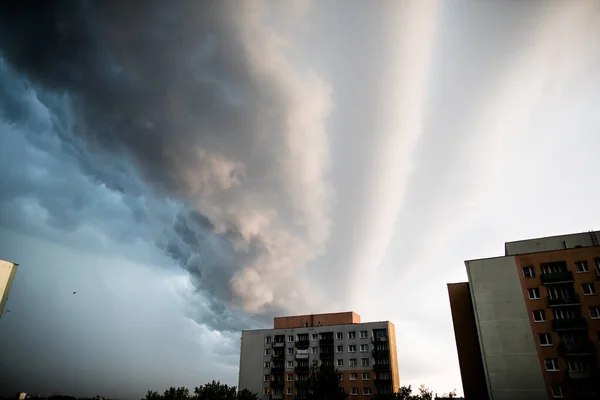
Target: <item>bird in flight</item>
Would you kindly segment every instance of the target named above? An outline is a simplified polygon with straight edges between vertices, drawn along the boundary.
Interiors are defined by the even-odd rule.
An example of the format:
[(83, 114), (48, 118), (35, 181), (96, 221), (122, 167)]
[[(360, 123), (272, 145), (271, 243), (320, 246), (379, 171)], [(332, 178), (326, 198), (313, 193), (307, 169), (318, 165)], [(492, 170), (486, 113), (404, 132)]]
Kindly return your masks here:
[(78, 292), (73, 292), (73, 296), (74, 295)]

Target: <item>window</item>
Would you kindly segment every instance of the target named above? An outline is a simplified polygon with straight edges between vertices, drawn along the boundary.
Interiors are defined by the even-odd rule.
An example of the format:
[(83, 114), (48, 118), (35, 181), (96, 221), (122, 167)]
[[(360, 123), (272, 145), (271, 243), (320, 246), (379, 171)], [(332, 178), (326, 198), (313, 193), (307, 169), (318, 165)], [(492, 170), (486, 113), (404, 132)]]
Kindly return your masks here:
[(271, 355), (271, 350), (269, 349), (265, 349), (265, 356), (267, 356)]
[(533, 266), (525, 266), (527, 267), (523, 267), (523, 274), (525, 278), (531, 278), (535, 277), (535, 271)]
[(362, 358), (361, 361), (361, 366), (369, 366), (369, 358)]
[(348, 348), (348, 352), (356, 352), (356, 345), (349, 345)]
[(343, 352), (343, 347), (342, 345), (338, 345), (337, 347), (336, 345), (336, 352), (339, 353)]
[(371, 389), (370, 387), (364, 387), (363, 390), (363, 394), (366, 395), (370, 395), (372, 394)]
[(356, 333), (355, 331), (351, 331), (349, 332), (348, 333), (348, 339), (355, 339), (356, 337)]
[(341, 332), (336, 332), (336, 339), (338, 340), (342, 340), (343, 338), (343, 333)]
[(551, 385), (551, 389), (552, 395), (554, 398), (562, 398), (563, 396), (562, 386), (560, 385)]
[(349, 366), (356, 366), (357, 364), (357, 359), (349, 359)]
[(365, 329), (365, 331), (360, 331), (359, 335), (361, 339), (364, 339), (368, 337), (368, 333)]
[(288, 335), (287, 338), (287, 342), (292, 343), (290, 342), (294, 342), (294, 336), (292, 335)]
[(287, 368), (293, 368), (294, 366), (294, 362), (292, 361), (287, 361)]
[(293, 355), (294, 349), (290, 347), (289, 346), (286, 350), (287, 354), (289, 355)]
[(362, 375), (362, 380), (370, 380), (370, 373), (368, 372), (363, 372)]
[(534, 310), (533, 313), (533, 317), (535, 322), (543, 322), (546, 320), (545, 315), (545, 311), (543, 310)]
[(352, 387), (351, 390), (351, 395), (358, 395), (359, 393), (358, 388), (356, 387)]
[(271, 362), (268, 361), (264, 362), (264, 368), (270, 368), (270, 363)]
[(589, 308), (590, 315), (592, 319), (600, 319), (600, 307), (596, 306)]
[(357, 380), (357, 374), (355, 373), (350, 373), (349, 378), (351, 380)]
[(540, 299), (541, 297), (539, 288), (529, 288), (528, 290), (527, 288), (529, 299)]
[(576, 264), (575, 265), (577, 273), (589, 272), (589, 269), (587, 261), (579, 261), (574, 263)]
[(271, 343), (272, 338), (270, 337), (272, 336), (269, 336), (265, 337), (265, 344), (267, 344)]
[(279, 388), (273, 388), (273, 395), (280, 395), (281, 393), (281, 389)]
[(552, 344), (552, 339), (551, 334), (547, 333), (543, 333), (538, 335), (539, 337), (539, 342), (541, 346), (551, 346)]
[(574, 310), (569, 308), (563, 307), (565, 308), (552, 308), (553, 318), (557, 320), (571, 319), (576, 318), (576, 314)]
[(541, 264), (541, 269), (543, 274), (550, 274), (563, 272), (567, 272), (568, 270), (567, 264), (566, 261), (556, 261), (558, 262), (553, 262), (545, 263)]
[(317, 354), (317, 352), (318, 348), (316, 347), (311, 347), (311, 354)]
[(594, 295), (596, 294), (595, 287), (593, 283), (583, 283), (582, 286), (583, 291), (584, 295)]
[(264, 379), (265, 383), (267, 381), (269, 381), (270, 375), (264, 375), (263, 381)]
[(263, 388), (263, 395), (267, 395), (269, 394), (268, 390), (270, 389), (267, 388)]
[(557, 371), (559, 370), (557, 358), (546, 358), (545, 361), (546, 370), (549, 371)]
[(293, 395), (293, 388), (291, 387), (289, 387), (285, 390), (287, 390), (287, 395)]
[(567, 362), (569, 371), (585, 371), (587, 370), (586, 366), (581, 360), (575, 359), (568, 359)]
[(360, 347), (360, 351), (362, 352), (366, 352), (370, 349), (369, 348), (368, 344), (361, 344)]
[(293, 374), (287, 374), (286, 376), (288, 377), (286, 378), (288, 382), (292, 382), (293, 380)]
[(343, 366), (343, 359), (337, 359), (336, 361), (336, 365), (339, 366)]
[(312, 334), (311, 336), (311, 340), (313, 341), (317, 341), (318, 339), (318, 334)]
[(343, 381), (343, 373), (338, 373), (337, 375), (337, 379), (341, 381), (342, 379)]

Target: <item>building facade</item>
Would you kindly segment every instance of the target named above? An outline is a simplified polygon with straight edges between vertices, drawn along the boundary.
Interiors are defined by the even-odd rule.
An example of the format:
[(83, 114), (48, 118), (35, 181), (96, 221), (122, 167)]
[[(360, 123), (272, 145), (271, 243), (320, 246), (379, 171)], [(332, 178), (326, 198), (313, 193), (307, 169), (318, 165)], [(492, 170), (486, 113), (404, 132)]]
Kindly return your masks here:
[(599, 232), (588, 232), (505, 243), (505, 256), (466, 261), (468, 282), (448, 285), (449, 294), (462, 379), (466, 399), (600, 399), (600, 260)]
[(331, 368), (337, 371), (341, 386), (349, 395), (351, 399), (369, 398), (376, 393), (395, 393), (400, 387), (399, 382), (394, 325), (388, 321), (361, 323), (358, 315), (352, 312), (340, 313), (306, 315), (274, 318), (274, 329), (250, 330), (242, 332), (240, 361), (239, 390), (247, 389), (260, 395), (265, 399), (302, 399), (308, 392), (309, 375), (312, 366), (320, 368)]
[(5, 307), (11, 287), (13, 281), (17, 270), (18, 264), (4, 260), (0, 260), (0, 319), (5, 311)]

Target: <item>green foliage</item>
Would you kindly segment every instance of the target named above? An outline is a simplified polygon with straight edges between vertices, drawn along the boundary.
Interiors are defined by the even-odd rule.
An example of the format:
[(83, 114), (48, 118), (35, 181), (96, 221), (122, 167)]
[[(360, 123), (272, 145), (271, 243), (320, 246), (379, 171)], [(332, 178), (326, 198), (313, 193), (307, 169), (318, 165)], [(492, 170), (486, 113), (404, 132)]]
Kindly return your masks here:
[(229, 386), (213, 380), (213, 381), (204, 385), (195, 388), (192, 395), (186, 387), (171, 387), (165, 391), (162, 395), (155, 391), (148, 391), (143, 400), (258, 400), (258, 395), (246, 389), (238, 392), (235, 386)]
[(348, 394), (340, 390), (340, 385), (338, 377), (338, 372), (332, 368), (318, 368), (313, 367), (311, 371), (309, 383), (309, 393), (307, 396), (307, 400), (347, 400)]
[(412, 394), (412, 388), (409, 384), (409, 386), (402, 386), (397, 393), (387, 394), (376, 394), (371, 400), (433, 400), (433, 392), (428, 389), (425, 385), (421, 385), (419, 389), (419, 393), (415, 395)]

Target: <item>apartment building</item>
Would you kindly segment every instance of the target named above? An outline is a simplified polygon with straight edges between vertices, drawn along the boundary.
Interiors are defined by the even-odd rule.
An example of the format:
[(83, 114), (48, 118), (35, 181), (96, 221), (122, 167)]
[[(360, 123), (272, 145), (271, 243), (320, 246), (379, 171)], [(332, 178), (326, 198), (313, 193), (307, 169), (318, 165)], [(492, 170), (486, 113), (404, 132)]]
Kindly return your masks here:
[(600, 399), (600, 258), (599, 231), (581, 233), (518, 241), (505, 243), (505, 256), (465, 261), (469, 282), (449, 284), (448, 288), (465, 399), (515, 400), (520, 399)]
[(307, 395), (309, 378), (311, 367), (330, 368), (337, 371), (341, 389), (346, 391), (351, 399), (366, 399), (377, 393), (391, 393), (399, 390), (399, 382), (394, 325), (388, 321), (361, 323), (360, 316), (353, 312), (275, 317), (273, 329), (250, 330), (242, 331), (239, 379), (239, 388), (261, 394), (264, 399), (301, 399)]
[(0, 319), (5, 311), (5, 307), (11, 287), (13, 281), (17, 270), (18, 264), (8, 261), (0, 260)]

